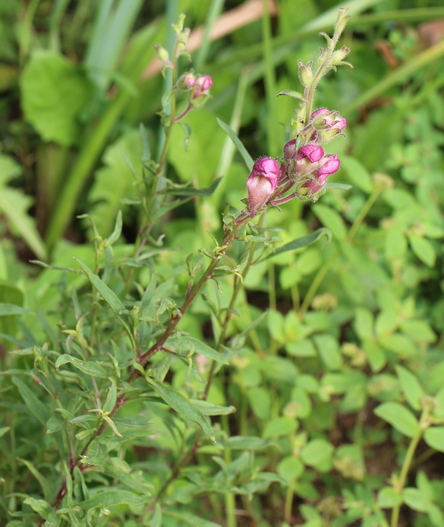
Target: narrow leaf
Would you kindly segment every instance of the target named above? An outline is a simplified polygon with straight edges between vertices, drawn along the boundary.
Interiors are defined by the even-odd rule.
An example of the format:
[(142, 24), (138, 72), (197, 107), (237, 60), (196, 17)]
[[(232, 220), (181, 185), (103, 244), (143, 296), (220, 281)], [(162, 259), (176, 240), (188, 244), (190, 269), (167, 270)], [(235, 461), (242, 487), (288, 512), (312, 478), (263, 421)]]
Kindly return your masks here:
[(0, 303), (0, 316), (17, 315), (31, 314), (34, 313), (30, 310), (14, 304), (4, 303)]
[(165, 195), (166, 194), (181, 196), (199, 196), (206, 197), (211, 195), (216, 189), (223, 178), (218, 176), (209, 187), (201, 189), (197, 189), (189, 186), (184, 186), (171, 188), (165, 191)]
[(231, 127), (219, 119), (217, 117), (217, 121), (220, 127), (223, 129), (233, 142), (236, 147), (243, 158), (246, 165), (250, 173), (254, 163), (254, 162), (250, 155), (240, 140), (231, 128)]
[(29, 410), (31, 414), (39, 420), (42, 425), (46, 428), (46, 423), (50, 417), (48, 408), (37, 398), (35, 393), (24, 383), (17, 377), (13, 377), (12, 381), (18, 389), (20, 394)]
[(193, 337), (187, 337), (184, 340), (185, 344), (190, 343), (189, 349), (194, 351), (210, 359), (218, 362), (224, 364), (228, 364), (227, 360), (223, 358), (221, 354), (198, 339)]
[(82, 509), (87, 510), (97, 507), (107, 507), (116, 505), (139, 504), (147, 502), (150, 498), (148, 495), (142, 496), (129, 491), (114, 489), (109, 490), (102, 490), (98, 492), (92, 497), (78, 504)]
[(312, 244), (319, 240), (323, 235), (327, 236), (327, 244), (331, 241), (332, 236), (331, 231), (327, 228), (321, 228), (317, 230), (310, 234), (296, 239), (275, 250), (275, 251), (264, 258), (260, 261), (264, 261), (277, 255), (287, 252), (297, 250)]
[(414, 374), (405, 368), (399, 365), (395, 366), (396, 372), (399, 378), (402, 390), (409, 404), (413, 409), (417, 410), (421, 410), (421, 400), (425, 395), (425, 394), (418, 380)]
[(125, 319), (124, 315), (119, 314), (126, 309), (121, 301), (113, 291), (95, 274), (86, 265), (76, 258), (74, 258), (78, 263), (87, 276), (91, 283), (110, 307), (116, 315), (117, 318), (125, 329), (134, 346), (134, 338), (130, 327)]
[(160, 384), (151, 379), (146, 379), (156, 392), (166, 403), (169, 406), (181, 415), (188, 420), (193, 422), (200, 426), (205, 433), (214, 441), (216, 440), (212, 429), (206, 418), (203, 415), (195, 406), (181, 394), (164, 384)]
[(86, 374), (95, 377), (104, 378), (108, 378), (109, 376), (108, 372), (103, 367), (96, 363), (88, 361), (88, 362), (77, 359), (77, 358), (67, 354), (63, 354), (56, 360), (55, 366), (57, 369), (64, 364), (69, 363), (73, 366), (81, 371)]
[(236, 412), (236, 408), (233, 406), (222, 406), (213, 404), (206, 401), (201, 400), (191, 399), (190, 401), (202, 414), (207, 416), (222, 415), (227, 415)]
[(303, 95), (303, 94), (294, 90), (286, 90), (279, 92), (277, 95), (277, 97), (282, 96), (287, 96), (298, 99), (305, 102), (306, 100)]

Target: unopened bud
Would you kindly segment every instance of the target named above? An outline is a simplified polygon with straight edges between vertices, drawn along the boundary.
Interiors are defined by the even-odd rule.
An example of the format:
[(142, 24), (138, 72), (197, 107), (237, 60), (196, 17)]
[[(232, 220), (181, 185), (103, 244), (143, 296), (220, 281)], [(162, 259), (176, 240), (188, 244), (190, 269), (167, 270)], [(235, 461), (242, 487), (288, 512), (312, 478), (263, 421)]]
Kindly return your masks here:
[(248, 204), (251, 218), (253, 218), (266, 203), (276, 189), (277, 181), (280, 174), (280, 168), (275, 159), (264, 157), (255, 162), (251, 173), (247, 180), (248, 198)]
[(344, 46), (338, 50), (335, 51), (332, 56), (332, 62), (335, 63), (341, 62), (350, 52), (350, 49), (346, 46)]
[(389, 190), (389, 189), (393, 188), (394, 184), (394, 180), (389, 176), (385, 174), (380, 173), (377, 173), (373, 174), (373, 181), (375, 185), (376, 190), (381, 191)]
[(159, 44), (153, 45), (157, 58), (163, 62), (169, 62), (169, 55), (167, 51), (164, 47)]
[(307, 87), (306, 86), (310, 85), (313, 79), (312, 65), (312, 61), (308, 62), (305, 66), (300, 60), (298, 63), (298, 73), (299, 79), (302, 85), (302, 86)]

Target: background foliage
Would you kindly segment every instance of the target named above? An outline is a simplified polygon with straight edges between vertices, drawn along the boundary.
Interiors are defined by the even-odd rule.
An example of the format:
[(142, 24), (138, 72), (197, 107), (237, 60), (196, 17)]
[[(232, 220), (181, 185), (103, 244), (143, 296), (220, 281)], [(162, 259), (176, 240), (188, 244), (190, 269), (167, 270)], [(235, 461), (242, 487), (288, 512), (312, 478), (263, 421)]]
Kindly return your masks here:
[[(32, 0), (0, 3), (0, 224), (1, 452), (0, 522), (10, 527), (46, 525), (257, 526), (444, 526), (442, 453), (444, 449), (443, 264), (443, 96), (443, 9), (440, 2), (355, 0), (344, 3), (352, 16), (342, 40), (350, 49), (355, 70), (342, 69), (321, 84), (317, 93), (318, 106), (336, 109), (348, 119), (347, 136), (332, 143), (330, 151), (341, 155), (341, 171), (334, 178), (353, 185), (351, 190), (332, 189), (313, 206), (294, 201), (268, 213), (261, 227), (235, 242), (225, 264), (188, 311), (167, 349), (152, 356), (146, 377), (128, 373), (180, 306), (222, 230), (221, 213), (227, 206), (241, 208), (248, 170), (216, 119), (230, 124), (252, 156), (281, 156), (286, 124), (294, 113), (295, 100), (274, 95), (283, 90), (298, 89), (297, 60), (311, 60), (320, 44), (318, 31), (332, 31), (338, 5), (326, 0), (279, 0), (275, 10), (260, 2), (105, 0), (101, 2)], [(213, 76), (212, 98), (173, 129), (167, 157), (168, 198), (149, 202), (151, 160), (158, 160), (164, 139), (158, 114), (168, 83), (156, 65), (153, 45), (160, 42), (171, 50), (174, 35), (169, 28), (182, 11), (191, 30), (202, 26), (201, 40), (190, 48), (195, 71)], [(271, 250), (323, 227), (331, 229), (332, 241), (316, 234), (307, 248), (274, 254)], [(231, 271), (244, 272), (246, 247), (270, 257), (254, 265), (243, 283)], [(206, 189), (221, 175), (222, 181), (210, 196), (178, 186)], [(243, 6), (233, 22), (223, 15)], [(141, 228), (152, 226), (149, 236), (141, 240)], [(221, 29), (213, 40), (210, 28)]]

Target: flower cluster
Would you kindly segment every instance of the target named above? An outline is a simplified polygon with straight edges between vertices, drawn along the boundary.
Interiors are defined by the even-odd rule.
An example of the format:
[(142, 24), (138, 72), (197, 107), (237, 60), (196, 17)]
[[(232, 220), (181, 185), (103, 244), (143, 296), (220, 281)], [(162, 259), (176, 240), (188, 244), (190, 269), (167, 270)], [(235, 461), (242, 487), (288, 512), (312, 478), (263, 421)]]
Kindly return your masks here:
[(260, 158), (254, 165), (251, 173), (247, 181), (248, 195), (248, 204), (250, 216), (254, 217), (265, 205), (270, 204), (276, 206), (295, 198), (314, 201), (325, 191), (328, 177), (339, 170), (340, 161), (336, 155), (326, 154), (320, 143), (327, 143), (337, 136), (342, 135), (347, 121), (335, 111), (331, 111), (322, 107), (311, 114), (308, 124), (297, 138), (289, 141), (285, 144), (280, 166), (277, 160), (266, 157)]

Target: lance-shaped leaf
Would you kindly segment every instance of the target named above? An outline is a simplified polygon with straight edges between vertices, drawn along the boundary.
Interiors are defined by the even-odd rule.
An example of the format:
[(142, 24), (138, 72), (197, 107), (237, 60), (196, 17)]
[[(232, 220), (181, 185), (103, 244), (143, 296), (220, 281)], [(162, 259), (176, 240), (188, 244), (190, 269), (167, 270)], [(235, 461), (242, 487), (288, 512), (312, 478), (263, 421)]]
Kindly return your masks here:
[(250, 173), (251, 172), (254, 162), (252, 158), (248, 152), (243, 144), (229, 125), (217, 118), (217, 121), (219, 125), (227, 134), (233, 142), (236, 147), (244, 160), (244, 161)]
[(308, 235), (298, 238), (284, 245), (265, 257), (260, 261), (264, 261), (268, 259), (283, 253), (300, 249), (310, 245), (316, 242), (323, 236), (327, 237), (327, 243), (331, 242), (332, 235), (331, 231), (327, 228), (321, 228)]
[(201, 412), (188, 400), (180, 393), (164, 384), (158, 383), (152, 379), (146, 379), (159, 396), (170, 407), (186, 419), (195, 423), (202, 428), (203, 431), (215, 442), (215, 437), (210, 424)]

